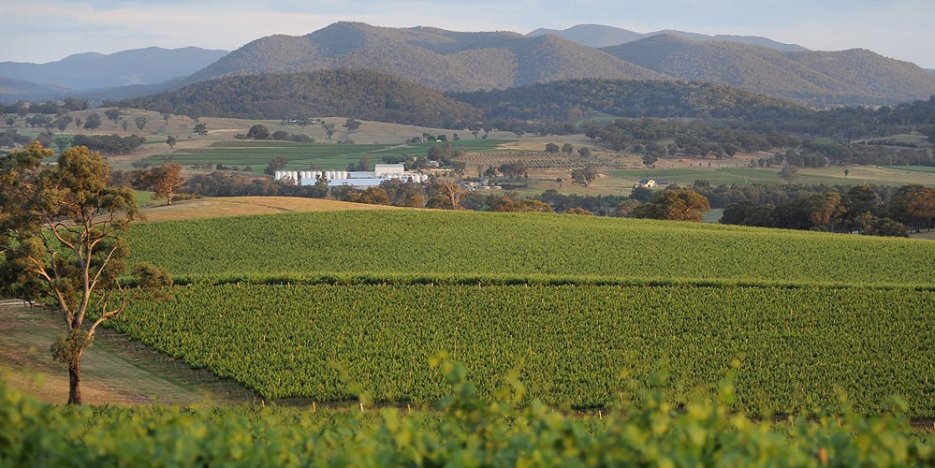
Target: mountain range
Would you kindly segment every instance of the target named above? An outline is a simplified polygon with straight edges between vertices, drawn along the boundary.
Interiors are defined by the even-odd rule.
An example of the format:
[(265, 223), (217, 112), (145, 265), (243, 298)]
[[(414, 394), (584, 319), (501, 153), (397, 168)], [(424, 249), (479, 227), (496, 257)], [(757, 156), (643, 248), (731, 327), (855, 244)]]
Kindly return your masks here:
[(618, 59), (604, 52), (553, 36), (533, 38), (510, 32), (489, 32), (469, 33), (422, 27), (400, 29), (377, 27), (361, 23), (337, 23), (305, 36), (272, 36), (256, 40), (236, 50), (192, 76), (192, 80), (197, 81), (231, 75), (244, 75), (265, 72), (288, 73), (337, 68), (366, 68), (395, 75), (422, 85), (445, 91), (462, 91), (520, 86), (532, 83), (577, 78), (668, 79), (664, 75)]
[(883, 104), (926, 98), (935, 93), (935, 81), (930, 73), (911, 63), (887, 58), (866, 49), (855, 49), (833, 52), (806, 51), (802, 52), (784, 52), (769, 48), (725, 41), (695, 41), (668, 34), (661, 34), (621, 45), (601, 49), (619, 58), (680, 80), (705, 81), (735, 86), (742, 89), (814, 104)]
[[(197, 82), (227, 77), (275, 73), (298, 73), (334, 69), (367, 69), (388, 74), (443, 92), (465, 92), (506, 88), (573, 79), (677, 80), (712, 82), (819, 107), (835, 105), (880, 105), (927, 98), (935, 93), (935, 74), (915, 65), (861, 49), (832, 52), (810, 51), (802, 47), (753, 36), (710, 36), (673, 30), (642, 34), (617, 28), (586, 24), (562, 31), (538, 30), (526, 35), (510, 32), (457, 32), (428, 27), (390, 28), (341, 21), (304, 36), (273, 35), (252, 41), (229, 53), (192, 48), (171, 50), (151, 48), (104, 56), (86, 53), (47, 65), (0, 63), (0, 76), (10, 79), (81, 91), (77, 95), (94, 101), (125, 99), (174, 89)], [(19, 94), (0, 92), (1, 100), (25, 99), (26, 91), (6, 86)], [(609, 47), (592, 47), (617, 42)], [(183, 52), (192, 57), (182, 60)]]
[(711, 41), (723, 41), (765, 47), (786, 52), (803, 52), (809, 50), (799, 45), (782, 43), (768, 38), (756, 36), (728, 35), (710, 35), (674, 30), (663, 30), (644, 34), (625, 29), (602, 25), (588, 24), (581, 24), (562, 30), (544, 28), (536, 29), (526, 35), (530, 37), (537, 37), (545, 35), (555, 35), (592, 48), (601, 48), (619, 45), (658, 35), (669, 35), (700, 42)]
[(167, 49), (156, 47), (128, 50), (111, 54), (89, 53), (75, 54), (58, 61), (41, 64), (10, 62), (0, 62), (0, 77), (49, 86), (69, 92), (133, 85), (155, 84), (178, 77), (192, 74), (227, 54), (225, 50), (210, 50), (193, 47), (174, 49)]

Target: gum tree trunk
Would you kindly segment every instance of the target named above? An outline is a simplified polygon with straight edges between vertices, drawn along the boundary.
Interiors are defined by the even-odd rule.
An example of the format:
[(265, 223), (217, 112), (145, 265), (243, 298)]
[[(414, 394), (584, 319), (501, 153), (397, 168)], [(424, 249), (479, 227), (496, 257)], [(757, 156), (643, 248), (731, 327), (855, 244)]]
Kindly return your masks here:
[(73, 405), (81, 405), (82, 401), (80, 389), (80, 362), (69, 365), (69, 393), (68, 404)]

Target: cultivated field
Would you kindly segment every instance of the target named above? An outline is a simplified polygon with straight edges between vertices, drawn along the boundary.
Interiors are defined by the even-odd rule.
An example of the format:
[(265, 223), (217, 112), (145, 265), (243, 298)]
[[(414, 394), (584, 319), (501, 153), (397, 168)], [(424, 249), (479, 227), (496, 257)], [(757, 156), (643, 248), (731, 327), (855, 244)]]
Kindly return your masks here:
[[(384, 156), (424, 156), (431, 143), (383, 145), (379, 144), (309, 144), (275, 141), (225, 141), (212, 143), (209, 147), (201, 148), (181, 149), (171, 153), (156, 154), (143, 159), (150, 164), (157, 165), (169, 161), (178, 162), (184, 166), (208, 164), (243, 167), (249, 166), (260, 173), (271, 160), (277, 157), (284, 157), (289, 161), (287, 169), (303, 169), (344, 170), (350, 164), (357, 164), (362, 158), (367, 157), (374, 163), (381, 163)], [(454, 148), (464, 151), (472, 151), (492, 148), (501, 143), (501, 140), (471, 140), (452, 142)]]
[(485, 285), (483, 279), (474, 284), (395, 284), (380, 285), (192, 285), (171, 289), (171, 299), (135, 304), (116, 329), (199, 368), (207, 367), (218, 375), (239, 381), (270, 399), (299, 397), (321, 402), (355, 399), (361, 389), (376, 401), (431, 403), (447, 395), (446, 381), (425, 365), (433, 355), (443, 352), (466, 365), (482, 396), (491, 397), (509, 371), (518, 370), (530, 396), (552, 405), (578, 408), (611, 407), (620, 403), (618, 393), (626, 386), (619, 373), (624, 370), (643, 384), (654, 370), (667, 369), (673, 384), (686, 392), (671, 395), (682, 402), (698, 388), (715, 389), (735, 357), (742, 361), (737, 386), (738, 408), (759, 414), (791, 414), (818, 407), (833, 408), (838, 402), (836, 388), (847, 393), (858, 412), (881, 413), (890, 395), (904, 395), (912, 417), (935, 416), (935, 397), (927, 392), (935, 332), (922, 324), (935, 320), (934, 290), (854, 288), (612, 285)]
[(905, 239), (877, 238), (770, 229), (626, 219), (537, 214), (510, 214), (421, 210), (369, 211), (309, 213), (142, 224), (132, 228), (130, 239), (134, 261), (152, 261), (179, 275), (223, 275), (334, 273), (593, 276), (630, 278), (709, 279), (856, 284), (897, 284), (930, 285), (935, 283), (935, 244)]
[(193, 365), (236, 380), (268, 398), (301, 398), (317, 402), (353, 399), (362, 393), (377, 401), (426, 403), (445, 395), (445, 383), (423, 365), (441, 350), (467, 365), (482, 395), (491, 395), (505, 373), (517, 370), (531, 396), (555, 405), (586, 408), (614, 406), (625, 385), (621, 370), (642, 379), (658, 369), (668, 369), (675, 401), (683, 401), (697, 388), (708, 396), (735, 357), (741, 361), (737, 389), (739, 408), (762, 415), (835, 407), (838, 389), (844, 390), (860, 413), (883, 412), (890, 395), (904, 396), (914, 417), (935, 417), (935, 406), (926, 376), (932, 375), (935, 337), (926, 325), (935, 319), (935, 245), (929, 242), (723, 226), (572, 216), (399, 210), (309, 213), (152, 223), (135, 226), (131, 236), (133, 261), (152, 261), (167, 267), (181, 283), (166, 292), (172, 299), (137, 303), (116, 326), (130, 336)]

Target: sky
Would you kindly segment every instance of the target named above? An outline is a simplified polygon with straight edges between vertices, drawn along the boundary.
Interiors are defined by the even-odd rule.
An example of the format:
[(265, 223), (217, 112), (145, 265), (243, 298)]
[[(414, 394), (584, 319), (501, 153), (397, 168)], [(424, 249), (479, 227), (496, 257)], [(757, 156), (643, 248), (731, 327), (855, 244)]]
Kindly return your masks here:
[(642, 32), (671, 28), (699, 33), (757, 35), (818, 50), (867, 48), (892, 58), (911, 61), (927, 68), (935, 68), (935, 0), (467, 0), (331, 0), (327, 1), (263, 0), (0, 0), (0, 61), (21, 61), (39, 63), (57, 60), (74, 53), (93, 51), (104, 53), (151, 46), (171, 48), (190, 46), (232, 50), (254, 39), (274, 34), (304, 35), (338, 21), (357, 21), (387, 27), (431, 26), (460, 31), (508, 30), (524, 33), (542, 27), (561, 29), (577, 24), (604, 24)]

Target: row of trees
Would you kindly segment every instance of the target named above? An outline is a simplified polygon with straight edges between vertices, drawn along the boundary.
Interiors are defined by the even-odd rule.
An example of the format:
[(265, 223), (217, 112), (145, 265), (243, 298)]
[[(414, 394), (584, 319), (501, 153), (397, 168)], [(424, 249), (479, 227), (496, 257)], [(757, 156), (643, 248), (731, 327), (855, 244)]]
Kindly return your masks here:
[(910, 229), (918, 231), (935, 227), (935, 189), (916, 185), (900, 186), (886, 202), (872, 186), (856, 186), (843, 193), (833, 190), (801, 195), (784, 202), (758, 204), (748, 201), (728, 205), (721, 220), (725, 224), (731, 224), (840, 232), (855, 232), (873, 235), (896, 236), (906, 236)]
[(0, 113), (7, 114), (15, 114), (24, 117), (29, 114), (62, 115), (68, 112), (85, 110), (89, 108), (89, 102), (84, 99), (69, 97), (61, 101), (49, 101), (30, 103), (23, 101), (19, 101), (10, 105), (0, 105)]
[(126, 137), (122, 137), (116, 134), (110, 135), (87, 135), (79, 134), (72, 137), (71, 146), (81, 146), (86, 147), (94, 151), (98, 151), (105, 154), (128, 154), (140, 148), (146, 141), (146, 139), (137, 135), (131, 135)]
[(291, 134), (284, 130), (270, 131), (265, 125), (260, 124), (252, 125), (246, 134), (239, 134), (234, 137), (242, 139), (265, 140), (292, 141), (296, 142), (311, 143), (315, 142), (314, 138), (304, 134)]

